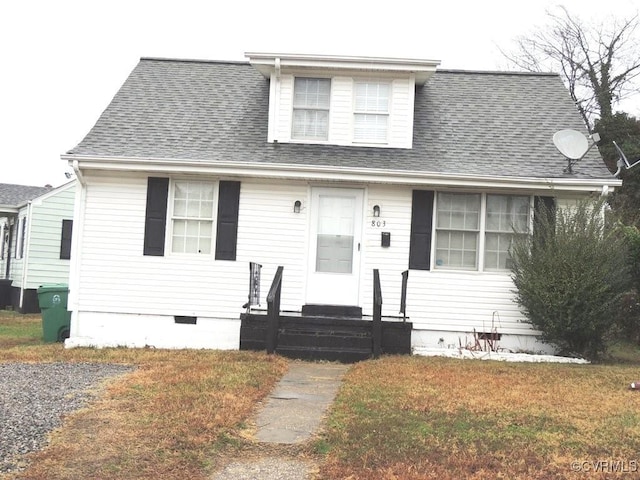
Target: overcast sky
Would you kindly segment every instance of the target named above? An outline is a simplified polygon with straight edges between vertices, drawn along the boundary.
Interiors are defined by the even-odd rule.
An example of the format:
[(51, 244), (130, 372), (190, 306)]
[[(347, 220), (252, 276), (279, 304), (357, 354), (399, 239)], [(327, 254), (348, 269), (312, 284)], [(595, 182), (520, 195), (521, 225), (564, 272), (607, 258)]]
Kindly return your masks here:
[[(507, 48), (515, 37), (546, 23), (546, 10), (558, 5), (557, 1), (472, 0), (468, 1), (394, 0), (389, 2), (336, 0), (313, 2), (274, 0), (270, 1), (124, 0), (95, 1), (81, 0), (17, 0), (3, 3), (0, 12), (1, 73), (0, 78), (1, 162), (0, 183), (57, 186), (67, 181), (64, 173), (72, 171), (59, 156), (74, 147), (90, 129), (141, 57), (159, 57), (220, 60), (245, 60), (244, 52), (295, 53), (383, 56), (441, 60), (441, 68), (487, 70), (505, 70), (506, 63), (497, 46)], [(631, 15), (638, 12), (638, 0), (567, 0), (560, 3), (584, 20)], [(640, 98), (624, 110), (640, 117)]]

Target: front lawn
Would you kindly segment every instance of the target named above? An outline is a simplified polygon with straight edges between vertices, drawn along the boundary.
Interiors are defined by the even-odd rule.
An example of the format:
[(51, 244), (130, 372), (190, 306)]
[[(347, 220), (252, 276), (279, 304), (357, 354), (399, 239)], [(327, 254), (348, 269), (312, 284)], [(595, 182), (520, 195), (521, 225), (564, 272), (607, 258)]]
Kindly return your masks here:
[[(350, 369), (322, 429), (304, 452), (319, 463), (318, 479), (523, 479), (608, 478), (618, 472), (629, 478), (640, 474), (640, 391), (629, 391), (630, 382), (640, 380), (640, 351), (637, 346), (622, 345), (611, 350), (617, 356), (600, 365), (539, 364), (418, 357), (385, 357), (356, 364)], [(106, 362), (136, 365), (136, 371), (108, 382), (88, 407), (66, 417), (63, 427), (52, 434), (50, 446), (31, 456), (31, 466), (23, 473), (0, 478), (43, 480), (90, 478), (111, 479), (205, 479), (225, 461), (247, 453), (256, 454), (247, 429), (260, 400), (266, 396), (287, 368), (287, 360), (259, 353), (182, 350), (128, 349), (64, 349), (61, 344), (42, 344), (40, 317), (0, 313), (0, 362)]]
[(42, 319), (40, 315), (21, 315), (12, 311), (0, 310), (0, 350), (20, 345), (35, 345), (43, 343)]
[(390, 357), (358, 364), (348, 372), (323, 434), (315, 443), (315, 450), (327, 455), (322, 471), (323, 478), (378, 479), (473, 479), (502, 478), (515, 479), (580, 478), (599, 469), (606, 473), (640, 471), (640, 392), (628, 390), (632, 380), (640, 380), (639, 365), (587, 365), (508, 363), (491, 361), (414, 357)]
[(90, 349), (84, 348), (66, 349), (59, 343), (42, 345), (38, 314), (21, 316), (3, 312), (0, 337), (0, 362), (103, 362), (136, 365), (135, 371), (107, 382), (96, 399), (86, 408), (67, 416), (62, 427), (52, 434), (50, 446), (30, 456), (30, 468), (19, 474), (0, 474), (0, 478), (29, 480), (132, 479), (205, 480), (216, 466), (216, 457), (239, 441), (237, 435), (253, 412), (257, 403), (267, 395), (287, 368), (287, 361), (281, 358), (258, 353), (231, 351), (128, 349), (121, 348)]

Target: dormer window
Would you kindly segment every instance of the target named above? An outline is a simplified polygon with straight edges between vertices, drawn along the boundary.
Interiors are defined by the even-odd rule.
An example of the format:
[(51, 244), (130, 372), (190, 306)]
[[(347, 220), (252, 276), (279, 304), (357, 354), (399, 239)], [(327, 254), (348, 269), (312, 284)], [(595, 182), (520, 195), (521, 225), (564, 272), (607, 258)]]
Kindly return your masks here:
[(354, 141), (359, 142), (384, 143), (388, 141), (387, 135), (389, 120), (390, 90), (390, 84), (386, 82), (368, 81), (356, 81), (354, 87), (355, 98), (354, 101)]
[(327, 78), (310, 78), (296, 77), (294, 84), (293, 119), (292, 124), (292, 138), (297, 139), (326, 141), (328, 137), (329, 115), (331, 80)]
[(422, 86), (435, 72), (439, 61), (374, 57), (289, 54), (247, 53), (251, 63), (269, 82), (269, 119), (266, 141), (270, 143), (283, 143), (316, 144), (381, 148), (396, 148), (411, 149), (413, 145), (414, 109), (417, 86)]

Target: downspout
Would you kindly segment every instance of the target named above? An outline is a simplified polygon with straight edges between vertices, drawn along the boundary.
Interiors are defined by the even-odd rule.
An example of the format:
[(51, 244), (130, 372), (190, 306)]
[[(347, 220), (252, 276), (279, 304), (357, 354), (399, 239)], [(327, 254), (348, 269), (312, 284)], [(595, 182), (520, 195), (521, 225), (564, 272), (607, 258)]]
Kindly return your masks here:
[(74, 173), (80, 184), (84, 187), (86, 186), (86, 182), (85, 181), (82, 173), (79, 167), (79, 163), (78, 160), (73, 160), (73, 161), (68, 162), (72, 164), (72, 167), (74, 171)]
[(10, 271), (11, 259), (12, 249), (11, 248), (13, 236), (15, 228), (14, 229), (15, 221), (15, 216), (9, 219), (8, 239), (7, 246), (7, 259), (5, 271), (5, 279), (10, 279)]
[(279, 114), (279, 110), (281, 82), (281, 61), (279, 57), (277, 57), (274, 62), (275, 72), (274, 77), (275, 81), (274, 90), (274, 105), (272, 121), (273, 123), (273, 142), (277, 143), (279, 139), (279, 126), (278, 122)]
[(24, 294), (27, 284), (29, 265), (30, 240), (31, 236), (31, 231), (33, 220), (33, 206), (32, 201), (28, 201), (27, 212), (25, 219), (27, 226), (23, 240), (21, 252), (22, 256), (22, 277), (20, 291), (19, 308), (22, 310), (24, 306)]
[(75, 193), (74, 204), (74, 211), (71, 248), (71, 256), (69, 268), (69, 280), (68, 278), (69, 289), (67, 310), (71, 312), (70, 333), (71, 338), (79, 336), (79, 319), (78, 321), (79, 307), (78, 293), (80, 282), (80, 271), (81, 243), (79, 239), (82, 239), (85, 211), (86, 187), (86, 182), (80, 169), (78, 160), (74, 160), (69, 162), (72, 167), (78, 181)]

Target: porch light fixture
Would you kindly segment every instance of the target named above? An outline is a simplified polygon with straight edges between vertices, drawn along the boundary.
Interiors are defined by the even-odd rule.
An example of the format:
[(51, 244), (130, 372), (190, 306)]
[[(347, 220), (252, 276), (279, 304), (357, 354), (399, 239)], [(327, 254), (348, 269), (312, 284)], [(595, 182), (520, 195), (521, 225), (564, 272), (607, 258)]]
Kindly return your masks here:
[(301, 202), (300, 200), (296, 200), (294, 204), (294, 208), (293, 209), (294, 213), (300, 213), (301, 209)]
[(375, 205), (373, 208), (373, 216), (376, 217), (380, 217), (380, 207), (379, 205)]

